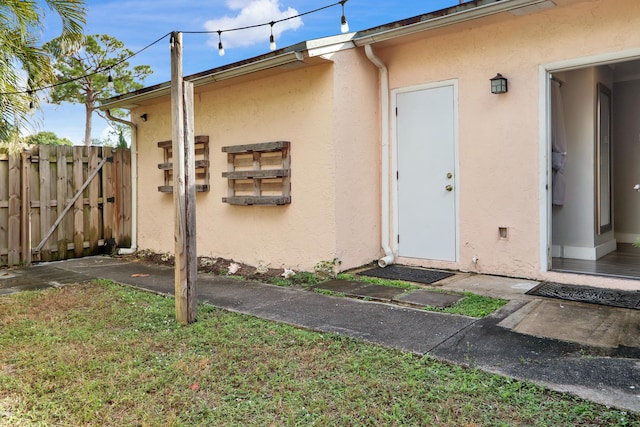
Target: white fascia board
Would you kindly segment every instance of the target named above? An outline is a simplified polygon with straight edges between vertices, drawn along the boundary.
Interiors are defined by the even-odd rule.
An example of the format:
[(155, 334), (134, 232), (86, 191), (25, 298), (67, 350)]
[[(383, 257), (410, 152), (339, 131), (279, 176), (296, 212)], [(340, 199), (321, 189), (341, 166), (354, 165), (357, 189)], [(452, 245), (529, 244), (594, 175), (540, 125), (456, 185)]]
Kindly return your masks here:
[(355, 46), (352, 40), (355, 37), (356, 33), (347, 33), (349, 34), (344, 34), (306, 41), (305, 43), (308, 56), (313, 57), (330, 55), (336, 52), (343, 50), (354, 48)]
[(302, 52), (294, 51), (248, 63), (226, 70), (190, 79), (191, 78), (184, 79), (193, 83), (195, 88), (209, 83), (213, 81), (219, 81), (241, 76), (272, 68), (299, 62), (304, 62), (304, 56)]
[(520, 8), (531, 7), (539, 4), (554, 5), (550, 0), (507, 0), (503, 1), (479, 6), (447, 15), (436, 17), (412, 24), (378, 32), (358, 38), (357, 35), (352, 42), (357, 46), (362, 46), (392, 39), (458, 23), (480, 18), (504, 12), (510, 12)]
[[(304, 56), (302, 52), (296, 51), (292, 51), (275, 56), (240, 65), (229, 69), (192, 78), (186, 77), (184, 81), (190, 81), (196, 87), (219, 81), (233, 78), (265, 70), (276, 67), (297, 63), (304, 64)], [(171, 89), (171, 82), (166, 82), (151, 90), (140, 93), (125, 94), (118, 98), (104, 103), (98, 107), (102, 110), (106, 110), (114, 108), (133, 108), (140, 102), (147, 100), (170, 95)]]
[(139, 102), (159, 97), (170, 94), (170, 82), (169, 82), (158, 85), (155, 89), (138, 94), (133, 93), (129, 94), (125, 94), (112, 101), (102, 103), (99, 107), (100, 110), (107, 110), (117, 108), (131, 109), (137, 107)]

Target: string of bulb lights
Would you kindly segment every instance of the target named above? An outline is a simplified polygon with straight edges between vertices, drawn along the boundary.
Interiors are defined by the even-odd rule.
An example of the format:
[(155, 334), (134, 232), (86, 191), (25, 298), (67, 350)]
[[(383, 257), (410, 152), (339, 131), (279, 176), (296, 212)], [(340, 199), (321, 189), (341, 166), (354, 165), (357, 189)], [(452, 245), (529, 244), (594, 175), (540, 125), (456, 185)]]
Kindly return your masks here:
[[(225, 52), (222, 41), (222, 34), (227, 32), (238, 31), (268, 26), (270, 27), (269, 47), (272, 52), (277, 49), (275, 37), (273, 33), (273, 27), (277, 24), (289, 20), (312, 14), (340, 5), (342, 9), (340, 30), (343, 34), (349, 32), (349, 28), (345, 13), (345, 5), (348, 0), (340, 0), (340, 1), (312, 10), (288, 17), (259, 24), (221, 30), (209, 31), (177, 31), (186, 34), (218, 34), (218, 52), (219, 56), (224, 56)], [(64, 81), (35, 88), (28, 88), (22, 91), (6, 92), (0, 92), (0, 95), (8, 95), (27, 94), (31, 99), (28, 108), (33, 109), (35, 104), (33, 99), (34, 95), (41, 91), (47, 90), (99, 74), (108, 73), (107, 84), (109, 88), (114, 88), (114, 81), (111, 70), (120, 64), (140, 54), (144, 51), (157, 44), (172, 34), (174, 32), (168, 32), (139, 50), (111, 65), (87, 74)]]
[(266, 23), (247, 26), (224, 30), (210, 31), (198, 31), (182, 32), (186, 34), (203, 33), (218, 33), (218, 51), (220, 56), (224, 56), (225, 52), (222, 40), (222, 33), (250, 29), (257, 28), (269, 25), (270, 29), (269, 45), (271, 52), (277, 49), (274, 33), (273, 35), (273, 28), (275, 24), (321, 11), (341, 4), (342, 11), (341, 18), (341, 31), (343, 34), (348, 32), (349, 30), (348, 22), (346, 18), (344, 7), (348, 0), (340, 0), (338, 2), (299, 14), (274, 21)]

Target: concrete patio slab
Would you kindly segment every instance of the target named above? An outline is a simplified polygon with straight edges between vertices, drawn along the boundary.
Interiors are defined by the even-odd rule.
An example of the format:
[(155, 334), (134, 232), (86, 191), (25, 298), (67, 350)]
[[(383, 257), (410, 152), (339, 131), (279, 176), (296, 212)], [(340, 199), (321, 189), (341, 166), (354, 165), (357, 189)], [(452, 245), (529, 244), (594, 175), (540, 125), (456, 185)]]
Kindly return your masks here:
[(437, 292), (421, 289), (404, 294), (394, 298), (394, 301), (398, 301), (404, 303), (421, 306), (427, 306), (441, 308), (449, 307), (465, 297), (462, 296), (447, 294), (441, 292)]
[(516, 332), (541, 337), (552, 338), (569, 342), (574, 342), (598, 347), (615, 348), (621, 346), (636, 347), (640, 346), (640, 337), (637, 333), (640, 329), (640, 311), (627, 309), (564, 301), (540, 299), (535, 299), (519, 310), (500, 322), (499, 326), (508, 328)]
[(335, 279), (312, 286), (311, 289), (321, 289), (341, 293), (345, 295), (360, 298), (367, 298), (378, 301), (389, 302), (397, 296), (402, 294), (407, 291), (402, 288), (373, 284), (369, 284), (365, 282), (361, 282)]
[(407, 291), (402, 288), (380, 285), (370, 284), (362, 287), (357, 290), (356, 293), (359, 297), (367, 298), (371, 298), (376, 300), (388, 302), (392, 300), (397, 296), (402, 294)]
[(477, 274), (475, 275), (453, 277), (441, 286), (441, 288), (459, 292), (470, 292), (495, 298), (526, 300), (534, 299), (524, 293), (536, 286), (541, 282), (531, 280), (494, 276), (489, 276)]
[(356, 291), (366, 285), (366, 283), (362, 282), (342, 280), (335, 279), (315, 285), (311, 286), (311, 289), (319, 289), (328, 290), (333, 292), (342, 293), (346, 295), (356, 295)]

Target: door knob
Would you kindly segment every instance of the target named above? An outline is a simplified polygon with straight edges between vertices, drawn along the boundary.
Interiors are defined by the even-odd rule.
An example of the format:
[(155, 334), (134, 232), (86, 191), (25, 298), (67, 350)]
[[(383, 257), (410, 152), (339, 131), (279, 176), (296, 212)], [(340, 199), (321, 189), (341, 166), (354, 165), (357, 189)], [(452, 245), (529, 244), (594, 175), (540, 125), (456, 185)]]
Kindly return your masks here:
[(637, 184), (632, 188), (636, 191), (640, 191), (640, 184)]
[(450, 185), (448, 185), (444, 188), (449, 192), (451, 192), (453, 189), (454, 188)]

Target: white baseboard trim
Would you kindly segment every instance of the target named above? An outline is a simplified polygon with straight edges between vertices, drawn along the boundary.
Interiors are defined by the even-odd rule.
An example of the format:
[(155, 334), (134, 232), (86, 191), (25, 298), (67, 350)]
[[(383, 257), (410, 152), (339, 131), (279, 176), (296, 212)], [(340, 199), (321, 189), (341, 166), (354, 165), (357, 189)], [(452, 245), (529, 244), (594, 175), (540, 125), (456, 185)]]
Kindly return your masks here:
[(552, 245), (552, 257), (577, 259), (590, 260), (596, 260), (607, 254), (616, 250), (617, 242), (616, 238), (595, 247), (580, 247), (570, 246)]
[(596, 247), (596, 259), (598, 259), (617, 249), (617, 242), (616, 238), (606, 242)]

